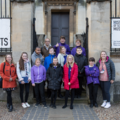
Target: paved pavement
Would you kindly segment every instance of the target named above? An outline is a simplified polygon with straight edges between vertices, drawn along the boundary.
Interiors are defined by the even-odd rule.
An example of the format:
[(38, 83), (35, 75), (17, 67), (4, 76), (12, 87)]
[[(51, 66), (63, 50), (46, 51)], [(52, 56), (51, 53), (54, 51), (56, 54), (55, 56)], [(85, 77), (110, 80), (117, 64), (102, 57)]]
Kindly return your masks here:
[(13, 103), (14, 109), (14, 111), (10, 113), (6, 107), (6, 102), (4, 102), (0, 101), (0, 120), (120, 120), (120, 103), (114, 104), (112, 104), (112, 107), (108, 109), (101, 108), (100, 106), (100, 104), (98, 108), (96, 108), (94, 107), (93, 109), (89, 108), (88, 104), (84, 103), (77, 103), (74, 105), (74, 109), (72, 110), (69, 109), (69, 104), (68, 107), (66, 109), (62, 109), (63, 104), (61, 103), (57, 104), (57, 109), (53, 109), (48, 107), (47, 109), (44, 109), (41, 105), (37, 108), (36, 109), (32, 103), (31, 106), (32, 107), (25, 109), (22, 108), (20, 103)]
[(72, 111), (69, 107), (69, 105), (66, 109), (62, 109), (62, 105), (60, 104), (58, 104), (57, 107), (57, 109), (53, 109), (48, 107), (47, 109), (46, 109), (41, 106), (37, 107), (37, 108), (32, 105), (29, 109), (28, 107), (27, 111), (21, 120), (99, 120), (99, 119), (93, 109), (89, 108), (89, 106), (85, 104), (80, 104), (80, 105), (78, 104), (74, 105), (74, 109)]

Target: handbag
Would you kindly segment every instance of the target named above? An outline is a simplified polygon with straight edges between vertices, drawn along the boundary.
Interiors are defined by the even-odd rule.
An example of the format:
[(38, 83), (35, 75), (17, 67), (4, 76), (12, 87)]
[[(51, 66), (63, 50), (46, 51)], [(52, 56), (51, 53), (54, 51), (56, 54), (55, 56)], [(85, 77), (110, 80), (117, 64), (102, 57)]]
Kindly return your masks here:
[[(0, 78), (0, 88), (2, 88), (2, 86), (3, 78)], [(4, 61), (3, 73), (4, 73), (5, 66), (5, 62)]]

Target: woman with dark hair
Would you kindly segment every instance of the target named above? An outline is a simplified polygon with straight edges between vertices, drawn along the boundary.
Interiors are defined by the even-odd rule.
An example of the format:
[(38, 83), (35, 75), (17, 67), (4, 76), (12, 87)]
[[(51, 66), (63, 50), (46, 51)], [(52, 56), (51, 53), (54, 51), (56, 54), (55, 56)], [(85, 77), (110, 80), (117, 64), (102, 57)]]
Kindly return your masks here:
[[(19, 81), (20, 91), (20, 97), (22, 105), (23, 108), (30, 107), (30, 106), (27, 101), (28, 101), (29, 91), (29, 84), (30, 86), (29, 82), (31, 81), (31, 64), (29, 60), (28, 59), (28, 54), (25, 52), (24, 51), (21, 55), (19, 62), (17, 64), (17, 73)], [(24, 88), (25, 86), (25, 100), (23, 100), (23, 96)]]
[(100, 79), (100, 84), (102, 91), (103, 98), (103, 102), (101, 106), (102, 107), (107, 108), (111, 107), (110, 100), (110, 94), (109, 92), (111, 84), (114, 82), (115, 78), (115, 67), (113, 62), (107, 55), (106, 51), (102, 51), (100, 54), (100, 58), (96, 64), (98, 67), (100, 72), (99, 81)]
[(8, 53), (5, 57), (5, 62), (1, 63), (0, 68), (0, 74), (3, 79), (2, 87), (4, 91), (5, 90), (7, 94), (7, 107), (9, 112), (12, 112), (13, 108), (12, 99), (12, 91), (17, 87), (16, 80), (17, 77), (15, 64), (14, 64), (12, 56), (9, 54)]

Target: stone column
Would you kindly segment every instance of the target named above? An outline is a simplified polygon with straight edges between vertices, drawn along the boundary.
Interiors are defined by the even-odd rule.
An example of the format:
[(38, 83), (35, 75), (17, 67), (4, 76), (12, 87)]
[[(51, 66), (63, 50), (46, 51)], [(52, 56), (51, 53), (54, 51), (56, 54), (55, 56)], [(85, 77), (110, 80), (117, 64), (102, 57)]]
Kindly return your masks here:
[(12, 44), (11, 42), (12, 46), (12, 52), (15, 63), (16, 62), (18, 61), (22, 52), (27, 52), (29, 56), (29, 60), (31, 58), (31, 54), (33, 42), (32, 39), (33, 41), (32, 33), (33, 35), (33, 28), (32, 28), (34, 13), (33, 15), (34, 9), (33, 10), (34, 6), (34, 3), (32, 2), (25, 2), (27, 3), (22, 2), (20, 3), (16, 2), (12, 2), (12, 8), (11, 6), (12, 16), (12, 21), (11, 28), (12, 26), (11, 33), (12, 33), (11, 36)]
[(89, 57), (95, 57), (96, 61), (97, 61), (100, 56), (100, 52), (103, 50), (105, 50), (108, 54), (109, 56), (110, 54), (110, 1), (106, 1), (102, 2), (91, 2), (87, 4), (87, 14), (89, 26), (88, 43)]
[[(97, 62), (100, 57), (100, 53), (102, 50), (106, 51), (109, 56), (110, 54), (110, 1), (106, 1), (100, 2), (94, 1), (93, 3), (92, 1), (89, 3), (87, 3), (87, 14), (89, 27), (88, 34), (88, 56), (90, 57), (94, 57), (96, 61)], [(102, 94), (100, 88), (98, 91), (98, 95), (97, 102), (101, 104), (102, 102)], [(111, 96), (111, 100), (113, 103), (113, 93), (114, 87), (112, 84), (110, 92)], [(89, 93), (87, 91), (87, 97)]]

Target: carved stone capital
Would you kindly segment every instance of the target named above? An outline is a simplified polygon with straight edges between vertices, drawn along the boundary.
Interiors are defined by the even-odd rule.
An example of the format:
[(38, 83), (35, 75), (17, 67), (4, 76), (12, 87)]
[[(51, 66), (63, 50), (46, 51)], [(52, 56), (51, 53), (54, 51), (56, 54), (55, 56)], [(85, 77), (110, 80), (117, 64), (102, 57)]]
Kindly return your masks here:
[(36, 0), (11, 0), (11, 2), (34, 2)]
[(112, 1), (110, 0), (87, 0), (87, 3), (93, 2), (97, 1), (95, 2), (101, 2), (108, 1)]

